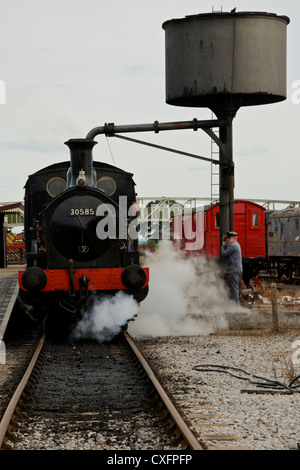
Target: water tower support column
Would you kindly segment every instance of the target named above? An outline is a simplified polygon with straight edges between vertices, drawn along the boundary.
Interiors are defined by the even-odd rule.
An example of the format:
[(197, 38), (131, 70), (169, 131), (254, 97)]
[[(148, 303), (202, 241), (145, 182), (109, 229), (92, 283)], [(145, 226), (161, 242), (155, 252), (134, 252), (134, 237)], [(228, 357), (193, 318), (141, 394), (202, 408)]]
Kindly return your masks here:
[(224, 146), (224, 151), (220, 153), (220, 171), (219, 182), (220, 186), (219, 191), (220, 215), (220, 237), (227, 232), (234, 230), (234, 173), (233, 150), (233, 132), (232, 119), (229, 125), (220, 128), (220, 139)]

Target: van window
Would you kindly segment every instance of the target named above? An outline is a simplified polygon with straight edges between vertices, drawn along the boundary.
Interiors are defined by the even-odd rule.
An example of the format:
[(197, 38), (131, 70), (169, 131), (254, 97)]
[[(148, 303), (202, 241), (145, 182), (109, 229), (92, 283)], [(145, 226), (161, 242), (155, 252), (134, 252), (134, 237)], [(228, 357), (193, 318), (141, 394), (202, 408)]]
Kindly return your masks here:
[(252, 214), (252, 227), (257, 226), (258, 226), (258, 213), (257, 211), (253, 211)]
[(284, 240), (285, 224), (284, 223), (281, 223), (281, 240)]
[(220, 228), (220, 215), (221, 214), (217, 213), (215, 215), (215, 228)]
[(276, 241), (278, 241), (279, 237), (279, 225), (278, 220), (274, 220), (273, 223), (273, 229), (275, 240)]
[(295, 222), (295, 241), (299, 241), (300, 239), (300, 223), (299, 219), (297, 219), (293, 222)]

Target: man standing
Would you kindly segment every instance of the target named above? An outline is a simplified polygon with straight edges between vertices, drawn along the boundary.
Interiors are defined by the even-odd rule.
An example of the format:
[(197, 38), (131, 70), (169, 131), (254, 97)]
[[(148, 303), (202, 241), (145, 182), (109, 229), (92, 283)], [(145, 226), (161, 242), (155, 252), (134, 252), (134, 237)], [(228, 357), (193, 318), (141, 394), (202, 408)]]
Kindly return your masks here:
[(242, 264), (242, 259), (241, 248), (237, 240), (237, 232), (227, 232), (227, 234), (223, 236), (221, 250), (221, 256), (226, 257), (225, 278), (229, 286), (230, 292), (230, 297), (236, 304), (240, 305), (239, 294), (239, 285), (241, 277), (243, 271)]

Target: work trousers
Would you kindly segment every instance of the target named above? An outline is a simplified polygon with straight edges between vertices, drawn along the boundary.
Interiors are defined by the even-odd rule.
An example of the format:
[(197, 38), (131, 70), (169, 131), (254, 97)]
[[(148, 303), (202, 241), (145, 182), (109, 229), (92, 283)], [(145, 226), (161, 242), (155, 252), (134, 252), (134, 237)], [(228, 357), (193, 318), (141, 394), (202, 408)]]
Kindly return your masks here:
[(228, 285), (230, 293), (230, 299), (234, 301), (237, 305), (240, 305), (240, 301), (239, 296), (240, 296), (239, 291), (239, 287), (241, 278), (241, 274), (237, 273), (226, 273), (225, 275), (225, 279)]

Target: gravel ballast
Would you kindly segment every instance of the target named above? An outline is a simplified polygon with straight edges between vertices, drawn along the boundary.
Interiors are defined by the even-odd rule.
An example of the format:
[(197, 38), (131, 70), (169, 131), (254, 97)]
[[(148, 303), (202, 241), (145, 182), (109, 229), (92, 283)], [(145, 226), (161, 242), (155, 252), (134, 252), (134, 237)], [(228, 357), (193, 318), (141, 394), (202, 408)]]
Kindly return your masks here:
[[(206, 336), (148, 337), (139, 338), (139, 345), (144, 355), (150, 362), (156, 374), (162, 381), (167, 391), (171, 394), (192, 423), (199, 436), (205, 437), (204, 442), (209, 448), (232, 447), (248, 448), (252, 450), (297, 450), (300, 445), (300, 389), (292, 394), (272, 389), (267, 391), (248, 380), (243, 380), (222, 372), (204, 372), (193, 369), (195, 366), (211, 364), (242, 369), (248, 373), (287, 384), (300, 372), (299, 350), (300, 345), (295, 342), (300, 340), (300, 330), (294, 330), (277, 334), (263, 330), (257, 331), (225, 332)], [(209, 419), (194, 418), (195, 414), (212, 415)], [(229, 370), (237, 375), (245, 377), (245, 373)], [(218, 435), (218, 439), (209, 439), (211, 437)], [(257, 380), (249, 375), (250, 380)], [(224, 434), (224, 440), (219, 438)]]

